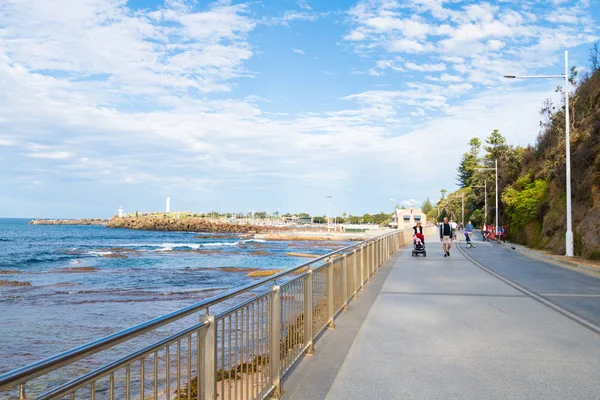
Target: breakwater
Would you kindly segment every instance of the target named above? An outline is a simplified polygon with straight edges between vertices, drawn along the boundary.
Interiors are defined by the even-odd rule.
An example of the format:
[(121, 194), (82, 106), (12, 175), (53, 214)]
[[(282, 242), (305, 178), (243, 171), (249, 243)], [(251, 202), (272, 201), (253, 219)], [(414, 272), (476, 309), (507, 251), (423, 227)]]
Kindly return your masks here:
[(107, 219), (97, 218), (88, 218), (84, 219), (35, 219), (29, 222), (30, 225), (105, 225), (108, 221)]
[(285, 230), (288, 228), (268, 226), (241, 224), (236, 224), (218, 221), (213, 221), (202, 218), (185, 218), (179, 219), (166, 217), (124, 217), (126, 218), (113, 217), (107, 222), (106, 226), (110, 228), (117, 228), (141, 230), (169, 231), (196, 232), (233, 233), (264, 233)]

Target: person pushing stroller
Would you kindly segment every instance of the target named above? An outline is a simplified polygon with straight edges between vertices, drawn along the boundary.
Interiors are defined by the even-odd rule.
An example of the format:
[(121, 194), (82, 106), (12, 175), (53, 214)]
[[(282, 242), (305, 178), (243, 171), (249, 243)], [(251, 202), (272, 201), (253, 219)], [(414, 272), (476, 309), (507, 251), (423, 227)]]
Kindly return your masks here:
[(418, 223), (413, 227), (413, 247), (412, 256), (414, 257), (419, 254), (421, 254), (426, 258), (426, 253), (424, 240), (425, 238), (423, 234), (423, 229), (420, 222), (416, 222)]
[(418, 223), (413, 227), (413, 238), (414, 244), (424, 245), (424, 240), (423, 229), (420, 222), (416, 222)]

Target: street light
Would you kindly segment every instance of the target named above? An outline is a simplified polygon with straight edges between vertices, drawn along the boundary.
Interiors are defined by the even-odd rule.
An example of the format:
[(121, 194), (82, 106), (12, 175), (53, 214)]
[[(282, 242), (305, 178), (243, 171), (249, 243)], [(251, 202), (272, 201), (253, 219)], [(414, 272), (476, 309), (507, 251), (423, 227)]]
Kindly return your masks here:
[(564, 90), (565, 100), (566, 148), (566, 212), (567, 228), (565, 237), (566, 243), (566, 257), (573, 257), (573, 242), (572, 221), (571, 198), (571, 178), (570, 155), (570, 132), (569, 109), (569, 95), (568, 88), (569, 82), (568, 59), (568, 51), (565, 51), (565, 75), (550, 75), (528, 76), (505, 75), (504, 78), (515, 79), (543, 79), (547, 78), (551, 79), (560, 78), (565, 78), (565, 85)]
[(326, 196), (328, 202), (327, 209), (327, 224), (328, 232), (330, 232), (330, 202), (332, 197), (333, 196), (330, 195)]
[(484, 220), (486, 225), (487, 223), (487, 179), (485, 179), (484, 182), (484, 186), (471, 186), (471, 188), (484, 188)]
[(498, 227), (498, 211), (499, 213), (498, 204), (498, 173), (497, 160), (495, 160), (495, 167), (493, 168), (474, 168), (477, 170), (494, 170), (495, 172), (495, 182), (496, 186), (495, 201), (496, 206), (495, 213), (495, 226), (494, 231), (497, 235)]

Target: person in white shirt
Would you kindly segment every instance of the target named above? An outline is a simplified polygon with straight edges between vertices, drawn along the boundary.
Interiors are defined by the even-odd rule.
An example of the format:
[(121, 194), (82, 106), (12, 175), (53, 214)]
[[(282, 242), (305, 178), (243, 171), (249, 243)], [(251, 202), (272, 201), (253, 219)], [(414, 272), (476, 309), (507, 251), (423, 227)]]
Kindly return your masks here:
[(453, 240), (456, 240), (456, 235), (458, 224), (456, 222), (452, 221), (450, 223), (452, 226), (453, 236)]

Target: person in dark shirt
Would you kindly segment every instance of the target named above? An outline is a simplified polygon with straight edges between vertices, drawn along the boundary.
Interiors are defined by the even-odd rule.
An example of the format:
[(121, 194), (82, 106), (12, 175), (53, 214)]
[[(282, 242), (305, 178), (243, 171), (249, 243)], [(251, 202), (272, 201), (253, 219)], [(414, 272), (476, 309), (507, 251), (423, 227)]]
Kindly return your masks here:
[(443, 222), (440, 226), (440, 240), (443, 245), (444, 257), (450, 257), (450, 251), (452, 243), (453, 229), (452, 225), (448, 222), (448, 218), (445, 217)]

